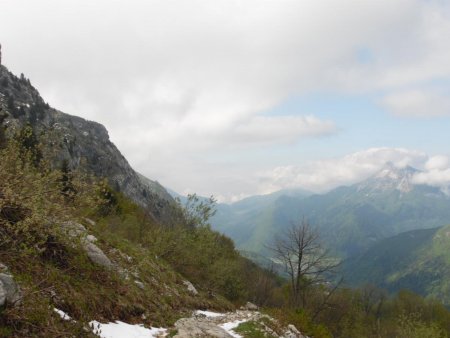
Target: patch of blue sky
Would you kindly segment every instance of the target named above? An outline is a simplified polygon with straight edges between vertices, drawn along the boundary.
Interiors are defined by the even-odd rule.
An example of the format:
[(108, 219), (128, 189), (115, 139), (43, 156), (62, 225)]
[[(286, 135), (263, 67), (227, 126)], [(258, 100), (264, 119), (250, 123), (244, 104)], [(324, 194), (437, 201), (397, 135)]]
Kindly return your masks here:
[(360, 47), (362, 48), (358, 48), (356, 52), (356, 58), (359, 63), (366, 64), (372, 63), (374, 60), (374, 54), (372, 50), (366, 47)]
[(402, 117), (393, 115), (380, 105), (380, 97), (375, 95), (349, 95), (322, 92), (298, 97), (293, 97), (263, 114), (268, 116), (295, 115), (312, 115), (320, 119), (333, 121), (337, 129), (336, 133), (331, 136), (303, 139), (290, 149), (304, 156), (309, 154), (308, 158), (318, 158), (340, 156), (356, 151), (374, 147), (399, 147), (424, 151), (430, 154), (442, 153), (450, 155), (450, 116), (432, 117), (428, 118)]

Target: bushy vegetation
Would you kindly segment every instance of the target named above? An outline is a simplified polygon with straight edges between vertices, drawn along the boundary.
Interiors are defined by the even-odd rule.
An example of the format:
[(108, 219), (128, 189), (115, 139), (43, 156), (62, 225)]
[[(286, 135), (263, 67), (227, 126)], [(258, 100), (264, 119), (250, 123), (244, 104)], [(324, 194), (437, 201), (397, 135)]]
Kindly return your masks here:
[[(0, 262), (7, 266), (22, 289), (21, 304), (0, 309), (0, 337), (80, 337), (93, 335), (86, 328), (90, 320), (108, 321), (117, 320), (143, 323), (154, 326), (169, 325), (193, 309), (206, 308), (221, 310), (231, 309), (231, 304), (220, 295), (210, 297), (205, 291), (194, 297), (190, 294), (183, 283), (185, 277), (176, 272), (168, 262), (154, 255), (154, 251), (127, 239), (126, 233), (134, 233), (136, 225), (140, 236), (148, 226), (156, 226), (149, 221), (142, 210), (119, 194), (115, 195), (105, 182), (71, 170), (64, 164), (62, 170), (52, 170), (38, 142), (29, 142), (34, 139), (33, 129), (25, 129), (0, 147)], [(96, 243), (115, 264), (112, 270), (94, 264), (88, 257), (80, 238), (69, 236), (63, 225), (67, 220), (81, 223), (98, 239)], [(103, 231), (102, 222), (113, 221), (118, 214), (124, 223), (114, 225), (117, 231)], [(63, 321), (54, 311), (54, 307), (63, 310), (72, 317), (74, 321)], [(85, 218), (90, 217), (99, 220), (100, 226)]]
[(178, 224), (169, 227), (154, 222), (148, 214), (119, 193), (111, 191), (115, 206), (110, 209), (108, 215), (104, 215), (99, 221), (102, 231), (115, 233), (148, 249), (153, 255), (166, 261), (176, 270), (197, 286), (206, 291), (211, 295), (219, 294), (236, 303), (244, 302), (250, 299), (257, 302), (264, 301), (268, 296), (266, 292), (270, 292), (280, 280), (276, 275), (259, 267), (249, 260), (241, 256), (234, 247), (234, 243), (227, 237), (211, 229), (208, 220), (214, 209), (214, 200), (200, 201), (197, 196), (193, 195), (189, 198), (186, 206), (179, 204), (174, 209), (179, 211)]
[(389, 297), (384, 290), (368, 285), (363, 288), (357, 289), (338, 289), (323, 302), (327, 289), (322, 287), (310, 291), (310, 304), (303, 308), (295, 308), (288, 306), (267, 309), (267, 312), (285, 324), (293, 324), (303, 332), (314, 337), (337, 337), (360, 338), (391, 337), (403, 338), (410, 337), (422, 337), (435, 338), (448, 337), (450, 333), (450, 313), (439, 301), (426, 299), (409, 291), (404, 290), (393, 296)]
[[(447, 337), (450, 332), (450, 314), (439, 302), (425, 299), (405, 290), (390, 298), (384, 291), (371, 286), (355, 290), (336, 288), (324, 283), (320, 284), (300, 283), (309, 287), (302, 290), (302, 302), (292, 302), (292, 285), (270, 272), (262, 269), (240, 255), (229, 238), (212, 230), (208, 222), (214, 211), (214, 199), (200, 200), (195, 196), (190, 197), (186, 205), (174, 205), (177, 223), (169, 226), (159, 223), (146, 211), (121, 194), (110, 188), (107, 182), (70, 169), (65, 161), (58, 170), (54, 170), (30, 127), (26, 127), (7, 143), (0, 141), (0, 262), (8, 266), (22, 288), (23, 297), (21, 305), (0, 309), (0, 337), (43, 337), (92, 336), (86, 325), (91, 320), (107, 321), (114, 320), (143, 323), (154, 326), (169, 325), (194, 309), (232, 310), (234, 304), (238, 305), (249, 300), (261, 306), (284, 325), (293, 324), (304, 333), (314, 337), (412, 337)], [(61, 225), (64, 221), (82, 222), (89, 232), (98, 238), (97, 244), (115, 264), (116, 270), (110, 270), (94, 265), (87, 256), (79, 240), (67, 237)], [(257, 323), (249, 323), (239, 328), (245, 335), (259, 337), (261, 333)], [(186, 279), (192, 282), (200, 292), (197, 296), (190, 294), (183, 283)], [(74, 321), (63, 321), (54, 311), (54, 307), (68, 312)], [(144, 288), (139, 287), (136, 281), (143, 284)]]
[(61, 171), (50, 170), (47, 162), (41, 159), (41, 153), (33, 135), (32, 129), (28, 127), (23, 130), (0, 151), (0, 239), (0, 248), (7, 250), (21, 250), (26, 249), (38, 253), (45, 249), (49, 236), (56, 236), (58, 231), (57, 222), (63, 222), (69, 219), (82, 217), (84, 212), (88, 211), (90, 206), (99, 202), (95, 192), (96, 187), (89, 182), (88, 178), (75, 175), (70, 179), (74, 188), (72, 192), (63, 193), (64, 188)]

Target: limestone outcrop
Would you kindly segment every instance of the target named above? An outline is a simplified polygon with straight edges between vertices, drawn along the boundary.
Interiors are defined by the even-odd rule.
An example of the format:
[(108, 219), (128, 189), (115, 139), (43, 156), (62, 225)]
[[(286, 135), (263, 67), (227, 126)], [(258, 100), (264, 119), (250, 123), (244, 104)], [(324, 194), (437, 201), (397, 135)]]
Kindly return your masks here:
[(173, 199), (159, 183), (146, 178), (136, 172), (114, 144), (110, 141), (108, 132), (104, 126), (96, 122), (86, 120), (79, 117), (66, 114), (49, 106), (42, 98), (37, 90), (24, 77), (18, 78), (8, 71), (6, 67), (0, 65), (0, 115), (4, 117), (0, 120), (10, 136), (16, 131), (28, 125), (32, 127), (35, 135), (38, 139), (45, 134), (45, 142), (51, 144), (53, 165), (58, 168), (62, 168), (63, 162), (71, 169), (81, 168), (101, 178), (106, 178), (112, 188), (123, 193), (135, 202), (148, 210), (155, 220), (164, 224), (171, 223), (173, 215), (172, 209), (175, 203)]

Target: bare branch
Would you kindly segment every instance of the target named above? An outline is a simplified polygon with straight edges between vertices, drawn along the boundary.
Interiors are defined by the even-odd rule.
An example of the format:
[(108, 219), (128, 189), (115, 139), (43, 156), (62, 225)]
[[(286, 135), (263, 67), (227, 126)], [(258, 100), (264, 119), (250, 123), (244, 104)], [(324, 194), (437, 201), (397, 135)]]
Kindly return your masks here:
[(328, 251), (324, 250), (321, 244), (319, 233), (313, 229), (306, 219), (302, 219), (299, 223), (291, 223), (291, 227), (284, 231), (281, 236), (277, 236), (271, 246), (267, 246), (274, 254), (275, 258), (279, 260), (284, 266), (287, 273), (289, 275), (293, 300), (294, 305), (299, 306), (300, 295), (308, 287), (312, 285), (326, 282), (326, 277), (334, 271), (338, 264), (330, 259), (328, 255)]

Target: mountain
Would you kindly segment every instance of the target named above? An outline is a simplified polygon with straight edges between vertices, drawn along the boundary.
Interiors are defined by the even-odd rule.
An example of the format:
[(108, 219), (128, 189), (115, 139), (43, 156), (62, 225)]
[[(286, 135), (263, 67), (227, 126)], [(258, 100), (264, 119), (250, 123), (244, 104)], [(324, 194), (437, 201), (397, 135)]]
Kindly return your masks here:
[(264, 245), (270, 242), (275, 235), (303, 217), (319, 229), (326, 244), (338, 255), (346, 257), (361, 253), (377, 241), (409, 230), (433, 228), (450, 222), (450, 198), (439, 189), (431, 186), (413, 184), (412, 178), (418, 171), (412, 167), (398, 168), (388, 163), (381, 171), (364, 181), (350, 186), (339, 187), (325, 194), (306, 196), (277, 196), (272, 200), (267, 200), (265, 204), (252, 203), (243, 210), (239, 208), (239, 204), (233, 204), (215, 219), (212, 226), (234, 239), (240, 249), (270, 255)]
[[(162, 185), (135, 172), (109, 139), (106, 129), (100, 124), (62, 113), (46, 104), (24, 76), (17, 78), (1, 66), (0, 78), (0, 337), (126, 337), (139, 335), (180, 337), (201, 336), (227, 337), (238, 332), (243, 337), (270, 336), (287, 337), (361, 337), (366, 332), (373, 332), (374, 336), (439, 337), (449, 332), (450, 314), (442, 305), (427, 301), (416, 295), (400, 295), (379, 304), (375, 313), (373, 304), (368, 304), (361, 291), (339, 290), (329, 293), (326, 285), (310, 285), (301, 311), (294, 307), (289, 291), (289, 283), (241, 256), (230, 239), (202, 225), (201, 220), (189, 226), (179, 209), (171, 210), (172, 198)], [(306, 192), (296, 190), (249, 198), (232, 205), (219, 205), (219, 213), (230, 209), (238, 220), (243, 214), (249, 223), (254, 215), (267, 220), (282, 220), (283, 207), (315, 197)], [(446, 258), (449, 231), (442, 231), (431, 248), (437, 258)], [(104, 194), (98, 194), (104, 185), (87, 178), (84, 174), (105, 177), (113, 189)], [(384, 182), (376, 190), (398, 190), (409, 193), (415, 190), (403, 184), (390, 186)], [(252, 252), (241, 253), (272, 268), (272, 261)], [(257, 305), (268, 307), (275, 319), (257, 312)], [(171, 227), (172, 210), (180, 223)], [(431, 261), (430, 265), (446, 266), (441, 262)], [(237, 304), (247, 304), (234, 312)], [(424, 314), (425, 322), (416, 314)], [(320, 316), (313, 320), (323, 306)]]
[(66, 114), (49, 106), (42, 98), (39, 93), (23, 75), (17, 77), (0, 64), (0, 106), (2, 117), (2, 123), (6, 128), (6, 134), (11, 136), (19, 130), (28, 125), (32, 128), (35, 137), (47, 144), (47, 149), (51, 149), (54, 168), (61, 168), (65, 162), (71, 170), (80, 168), (99, 177), (104, 177), (108, 179), (110, 186), (126, 195), (139, 205), (145, 207), (157, 222), (170, 223), (173, 200), (163, 187), (135, 172), (123, 155), (110, 140), (106, 128), (97, 122), (89, 121), (79, 117)]
[(394, 190), (402, 193), (406, 193), (410, 192), (414, 189), (414, 185), (412, 181), (414, 175), (418, 173), (419, 171), (412, 167), (408, 166), (403, 168), (398, 168), (388, 161), (383, 169), (373, 176), (357, 185), (358, 190), (367, 194)]
[(408, 289), (425, 296), (431, 296), (441, 300), (445, 304), (450, 305), (450, 226), (437, 228), (408, 231), (386, 239), (380, 240), (363, 254), (351, 258), (343, 262), (343, 273), (345, 282), (352, 286), (359, 286), (366, 283), (370, 283), (394, 292), (404, 289)]
[(301, 199), (313, 194), (305, 189), (287, 189), (275, 192), (271, 194), (253, 196), (245, 198), (237, 202), (230, 204), (221, 203), (217, 205), (217, 212), (211, 221), (213, 228), (224, 233), (232, 238), (238, 247), (245, 251), (250, 251), (256, 253), (264, 253), (264, 244), (266, 241), (266, 236), (270, 234), (273, 223), (273, 216), (277, 209), (278, 202), (284, 198)]

